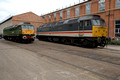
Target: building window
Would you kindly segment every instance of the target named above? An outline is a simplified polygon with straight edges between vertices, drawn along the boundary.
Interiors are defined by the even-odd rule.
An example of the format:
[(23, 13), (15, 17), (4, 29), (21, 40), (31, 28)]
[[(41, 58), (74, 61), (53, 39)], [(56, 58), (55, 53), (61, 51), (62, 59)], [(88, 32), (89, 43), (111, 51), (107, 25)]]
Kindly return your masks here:
[(67, 9), (67, 19), (71, 18), (70, 17), (70, 9)]
[(89, 4), (86, 4), (86, 14), (90, 14), (91, 12), (91, 3), (87, 3)]
[(105, 0), (99, 0), (99, 11), (105, 11)]
[(79, 16), (79, 7), (75, 7), (75, 16)]
[(60, 13), (60, 19), (62, 19), (63, 15), (61, 10)]
[(120, 37), (120, 20), (116, 20), (115, 23), (115, 37)]
[(54, 21), (56, 21), (56, 13), (54, 13)]
[(120, 8), (120, 0), (116, 0), (116, 8)]
[(49, 15), (49, 23), (51, 20), (51, 15)]
[(44, 16), (45, 21), (46, 20), (46, 16)]

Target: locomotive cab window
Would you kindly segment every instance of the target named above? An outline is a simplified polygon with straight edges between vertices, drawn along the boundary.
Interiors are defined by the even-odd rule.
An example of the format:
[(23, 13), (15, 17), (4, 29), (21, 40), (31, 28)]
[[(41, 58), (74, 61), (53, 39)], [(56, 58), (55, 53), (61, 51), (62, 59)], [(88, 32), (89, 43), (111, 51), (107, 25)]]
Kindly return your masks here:
[(94, 26), (104, 26), (105, 28), (106, 24), (105, 26), (105, 21), (103, 20), (92, 20), (93, 27)]
[(29, 26), (29, 29), (34, 29), (34, 27), (33, 26)]
[(28, 29), (27, 26), (23, 25), (22, 28), (23, 29)]
[(22, 28), (23, 29), (34, 29), (34, 27), (32, 26), (27, 25), (23, 25)]

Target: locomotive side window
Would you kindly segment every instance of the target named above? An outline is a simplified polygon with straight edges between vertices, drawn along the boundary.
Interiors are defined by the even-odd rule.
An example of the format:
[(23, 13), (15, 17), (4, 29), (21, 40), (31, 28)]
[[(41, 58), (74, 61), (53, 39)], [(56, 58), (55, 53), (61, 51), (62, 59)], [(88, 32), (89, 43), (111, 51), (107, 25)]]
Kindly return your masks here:
[(84, 22), (84, 30), (92, 30), (91, 20), (87, 20), (85, 21)]
[(87, 20), (84, 22), (85, 26), (85, 27), (90, 26), (91, 26), (91, 21), (89, 20)]
[(80, 21), (80, 27), (83, 27), (83, 21)]

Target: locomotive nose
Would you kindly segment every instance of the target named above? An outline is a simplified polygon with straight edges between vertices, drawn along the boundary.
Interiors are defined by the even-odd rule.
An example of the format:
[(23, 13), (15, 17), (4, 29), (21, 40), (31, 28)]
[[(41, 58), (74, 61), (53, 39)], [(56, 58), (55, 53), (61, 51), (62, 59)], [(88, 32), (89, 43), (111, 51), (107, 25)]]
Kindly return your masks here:
[(107, 28), (106, 27), (94, 26), (93, 29), (93, 37), (103, 37), (101, 36), (107, 37)]

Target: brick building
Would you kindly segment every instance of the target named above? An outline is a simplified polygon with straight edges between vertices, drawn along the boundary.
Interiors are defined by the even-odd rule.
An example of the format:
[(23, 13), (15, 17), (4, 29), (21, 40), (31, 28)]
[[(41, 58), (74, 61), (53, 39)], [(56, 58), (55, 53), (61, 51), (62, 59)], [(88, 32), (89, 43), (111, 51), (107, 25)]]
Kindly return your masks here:
[(10, 17), (4, 21), (0, 23), (0, 34), (4, 33), (3, 32), (3, 30), (5, 27), (17, 24), (24, 22), (30, 22), (35, 28), (35, 32), (37, 28), (37, 27), (45, 23), (42, 22), (44, 22), (42, 18), (32, 12), (28, 12), (26, 13), (25, 13), (13, 16)]
[(84, 16), (87, 15), (99, 15), (104, 19), (109, 30), (109, 34), (108, 32), (109, 37), (120, 37), (120, 0), (90, 0), (86, 1), (82, 3), (77, 4), (63, 9), (55, 11), (56, 12), (49, 13), (42, 16), (41, 17), (45, 20), (45, 24), (46, 24), (59, 21), (73, 18), (78, 17)]

